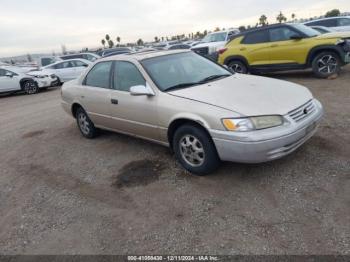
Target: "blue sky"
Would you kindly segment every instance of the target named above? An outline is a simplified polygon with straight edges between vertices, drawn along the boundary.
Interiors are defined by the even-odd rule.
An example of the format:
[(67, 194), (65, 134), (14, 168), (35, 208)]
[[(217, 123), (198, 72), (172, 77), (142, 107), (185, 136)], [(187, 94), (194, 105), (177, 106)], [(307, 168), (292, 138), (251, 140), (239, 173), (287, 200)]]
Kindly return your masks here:
[(140, 38), (147, 41), (153, 40), (155, 36), (168, 36), (178, 34), (207, 30), (212, 30), (216, 27), (237, 27), (241, 25), (255, 24), (262, 13), (267, 15), (270, 23), (274, 23), (276, 16), (280, 10), (288, 17), (294, 12), (299, 18), (321, 15), (330, 9), (337, 8), (343, 11), (350, 11), (350, 0), (295, 0), (291, 1), (269, 0), (246, 0), (242, 1), (226, 0), (95, 0), (62, 0), (58, 1), (48, 0), (43, 1), (37, 0), (0, 0), (1, 11), (0, 20), (0, 57), (28, 53), (60, 51), (61, 44), (65, 44), (69, 50), (78, 50), (84, 47), (98, 47), (103, 36), (108, 32), (114, 40), (119, 35), (123, 42), (135, 41)]

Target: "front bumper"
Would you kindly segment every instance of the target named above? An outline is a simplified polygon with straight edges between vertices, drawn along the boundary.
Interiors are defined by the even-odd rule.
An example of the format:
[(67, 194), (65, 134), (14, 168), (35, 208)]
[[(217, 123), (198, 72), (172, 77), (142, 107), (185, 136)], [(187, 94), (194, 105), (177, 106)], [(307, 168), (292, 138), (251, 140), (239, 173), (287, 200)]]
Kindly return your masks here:
[(297, 123), (287, 118), (289, 123), (286, 124), (280, 127), (248, 132), (242, 132), (238, 133), (225, 131), (211, 130), (210, 133), (212, 137), (221, 161), (226, 161), (244, 163), (259, 163), (266, 162), (281, 158), (295, 151), (315, 134), (324, 113), (322, 105), (315, 99), (316, 109), (308, 118), (298, 123)]
[(345, 63), (350, 63), (350, 52), (349, 52), (345, 55), (344, 60)]
[(58, 86), (59, 84), (58, 78), (55, 76), (49, 76), (51, 77), (39, 78), (35, 78), (35, 82), (36, 82), (39, 88), (44, 88)]

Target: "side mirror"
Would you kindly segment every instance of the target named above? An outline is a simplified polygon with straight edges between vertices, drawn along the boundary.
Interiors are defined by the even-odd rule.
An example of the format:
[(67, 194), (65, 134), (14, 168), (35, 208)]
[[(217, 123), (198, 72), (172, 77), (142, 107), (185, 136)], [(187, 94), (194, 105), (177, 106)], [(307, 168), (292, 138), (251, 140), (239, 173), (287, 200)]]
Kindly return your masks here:
[(290, 36), (290, 39), (293, 40), (300, 40), (304, 37), (300, 36), (302, 35), (297, 34)]
[(132, 86), (130, 89), (130, 94), (133, 96), (153, 96), (155, 95), (153, 90), (146, 84), (146, 86), (142, 85)]
[(8, 77), (12, 78), (13, 76), (13, 74), (9, 72), (7, 72), (6, 75), (6, 77)]

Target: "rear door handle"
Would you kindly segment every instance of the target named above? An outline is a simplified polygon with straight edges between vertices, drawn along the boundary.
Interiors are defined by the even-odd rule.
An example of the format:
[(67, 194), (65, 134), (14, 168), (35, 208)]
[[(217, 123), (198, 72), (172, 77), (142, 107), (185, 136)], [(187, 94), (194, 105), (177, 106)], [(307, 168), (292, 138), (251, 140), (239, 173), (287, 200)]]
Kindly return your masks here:
[(111, 103), (115, 105), (118, 105), (118, 100), (116, 99), (111, 99)]
[(273, 44), (269, 47), (278, 47), (278, 44)]
[(247, 49), (244, 47), (239, 49), (241, 50), (239, 51), (245, 51)]

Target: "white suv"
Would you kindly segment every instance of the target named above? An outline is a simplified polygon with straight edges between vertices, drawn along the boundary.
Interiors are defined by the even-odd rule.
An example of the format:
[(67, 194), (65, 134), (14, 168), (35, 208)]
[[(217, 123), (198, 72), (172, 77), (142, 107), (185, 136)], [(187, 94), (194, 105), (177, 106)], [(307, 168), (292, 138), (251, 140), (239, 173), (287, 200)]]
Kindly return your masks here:
[(309, 21), (304, 23), (305, 25), (310, 26), (322, 26), (330, 28), (336, 31), (342, 31), (340, 32), (346, 31), (350, 31), (350, 16), (345, 16), (341, 17), (334, 17), (326, 18), (315, 20)]
[(215, 61), (217, 61), (218, 55), (218, 51), (223, 48), (233, 35), (238, 34), (240, 31), (237, 29), (230, 29), (228, 30), (211, 33), (204, 37), (200, 43), (191, 49), (192, 50), (197, 53), (203, 56), (205, 56)]

